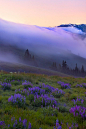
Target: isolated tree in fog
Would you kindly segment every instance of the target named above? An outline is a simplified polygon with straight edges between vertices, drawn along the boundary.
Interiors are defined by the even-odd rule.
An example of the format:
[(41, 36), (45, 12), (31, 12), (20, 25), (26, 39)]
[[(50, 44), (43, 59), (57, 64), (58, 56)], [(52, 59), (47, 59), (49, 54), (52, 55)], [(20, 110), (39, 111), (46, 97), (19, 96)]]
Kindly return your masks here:
[(62, 63), (62, 68), (64, 68), (64, 63), (65, 65), (64, 61), (64, 59)]
[(53, 63), (53, 68), (54, 66), (54, 61)]
[(34, 59), (34, 54), (32, 58)]
[(84, 66), (82, 64), (81, 72), (84, 73)]
[(56, 64), (56, 62), (53, 62), (53, 67), (57, 67)]
[(63, 60), (62, 64), (62, 68), (67, 68), (67, 64), (66, 61)]
[(25, 57), (28, 58), (29, 56), (29, 52), (28, 48), (25, 52)]
[(78, 72), (77, 62), (76, 64), (75, 71)]
[(56, 61), (55, 63), (55, 68), (56, 66)]
[(65, 60), (64, 65), (64, 67), (67, 68), (67, 64)]

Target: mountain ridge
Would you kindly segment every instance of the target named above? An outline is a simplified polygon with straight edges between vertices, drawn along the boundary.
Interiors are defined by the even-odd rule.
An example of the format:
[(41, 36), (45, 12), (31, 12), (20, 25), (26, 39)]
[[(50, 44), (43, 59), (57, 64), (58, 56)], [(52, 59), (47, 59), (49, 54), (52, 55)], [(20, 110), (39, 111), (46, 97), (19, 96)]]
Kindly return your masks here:
[(56, 27), (74, 27), (78, 29), (84, 31), (82, 32), (86, 32), (86, 24), (62, 24)]

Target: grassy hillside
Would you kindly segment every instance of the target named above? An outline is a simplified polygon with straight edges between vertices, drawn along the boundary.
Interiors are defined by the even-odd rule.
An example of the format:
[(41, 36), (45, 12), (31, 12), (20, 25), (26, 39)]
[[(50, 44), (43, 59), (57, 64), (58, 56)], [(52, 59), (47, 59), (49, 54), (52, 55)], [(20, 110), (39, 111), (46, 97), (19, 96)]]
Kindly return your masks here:
[(62, 77), (60, 76), (51, 76), (38, 74), (26, 73), (18, 73), (12, 74), (14, 73), (1, 72), (0, 75), (0, 128), (3, 129), (86, 129), (86, 78)]
[(8, 72), (12, 71), (10, 72), (17, 72), (15, 71), (19, 72), (17, 71), (24, 72), (29, 73), (27, 72), (31, 73), (44, 74), (48, 75), (52, 75), (65, 76), (69, 76), (69, 75), (62, 73), (61, 73), (57, 71), (46, 69), (41, 68), (33, 66), (25, 65), (26, 64), (14, 63), (4, 62), (0, 62), (0, 70), (3, 70)]

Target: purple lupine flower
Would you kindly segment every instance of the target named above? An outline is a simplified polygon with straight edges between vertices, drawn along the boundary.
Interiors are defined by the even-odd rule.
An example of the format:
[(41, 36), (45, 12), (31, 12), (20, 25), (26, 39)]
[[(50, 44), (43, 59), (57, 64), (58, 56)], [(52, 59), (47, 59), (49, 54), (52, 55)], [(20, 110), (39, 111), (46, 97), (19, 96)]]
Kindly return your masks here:
[(10, 124), (8, 124), (8, 127), (10, 127)]
[(86, 88), (86, 83), (81, 83), (83, 84), (77, 84), (76, 87), (79, 87)]
[(17, 92), (17, 89), (14, 91)]
[(21, 117), (19, 118), (19, 122), (22, 122)]
[(24, 127), (26, 127), (27, 120), (25, 118), (22, 122)]
[(11, 84), (9, 83), (3, 82), (2, 84), (1, 82), (2, 88), (3, 90), (7, 90), (11, 89)]
[(17, 123), (17, 120), (15, 120), (13, 126), (14, 127), (16, 127)]
[(53, 129), (57, 129), (55, 127), (55, 125)]
[(31, 123), (29, 121), (28, 129), (31, 129)]
[(26, 86), (31, 85), (29, 86), (33, 87), (33, 84), (32, 83), (28, 81), (28, 83), (25, 79), (25, 82), (22, 83), (23, 86), (28, 85)]
[(84, 120), (86, 118), (85, 114), (86, 110), (86, 108), (84, 107), (79, 106), (75, 105), (77, 106), (71, 108), (70, 110), (70, 114), (71, 113), (75, 116), (81, 116)]
[(15, 127), (16, 126), (14, 122), (13, 127)]
[(74, 123), (73, 122), (71, 127), (73, 128), (74, 127)]
[(59, 126), (59, 122), (57, 118), (56, 123), (56, 127), (58, 127)]
[(60, 127), (59, 125), (57, 129), (62, 129), (61, 125)]
[(17, 120), (15, 120), (15, 125), (17, 125)]
[(8, 98), (8, 102), (17, 103), (18, 103), (18, 101), (24, 102), (24, 104), (26, 99), (25, 96), (23, 96), (20, 94), (14, 94), (14, 97), (12, 94), (10, 98)]
[(81, 102), (83, 105), (84, 100), (82, 98)]
[(68, 83), (63, 83), (65, 82), (58, 81), (57, 83), (61, 85), (62, 89), (70, 89), (70, 86), (72, 86)]
[(78, 127), (78, 124), (75, 124), (75, 127)]
[(13, 117), (12, 116), (11, 121), (15, 120), (15, 117)]
[(0, 121), (0, 126), (6, 125), (5, 124), (5, 122), (4, 121)]

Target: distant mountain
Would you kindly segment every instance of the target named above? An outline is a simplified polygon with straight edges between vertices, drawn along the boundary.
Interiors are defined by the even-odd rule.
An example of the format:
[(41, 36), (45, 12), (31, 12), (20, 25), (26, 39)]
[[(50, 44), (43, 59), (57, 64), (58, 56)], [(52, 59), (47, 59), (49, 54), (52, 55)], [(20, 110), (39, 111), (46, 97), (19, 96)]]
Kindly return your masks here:
[(80, 25), (74, 24), (63, 24), (57, 27), (74, 27), (80, 30), (81, 30), (81, 31), (86, 33), (86, 24), (78, 24)]

